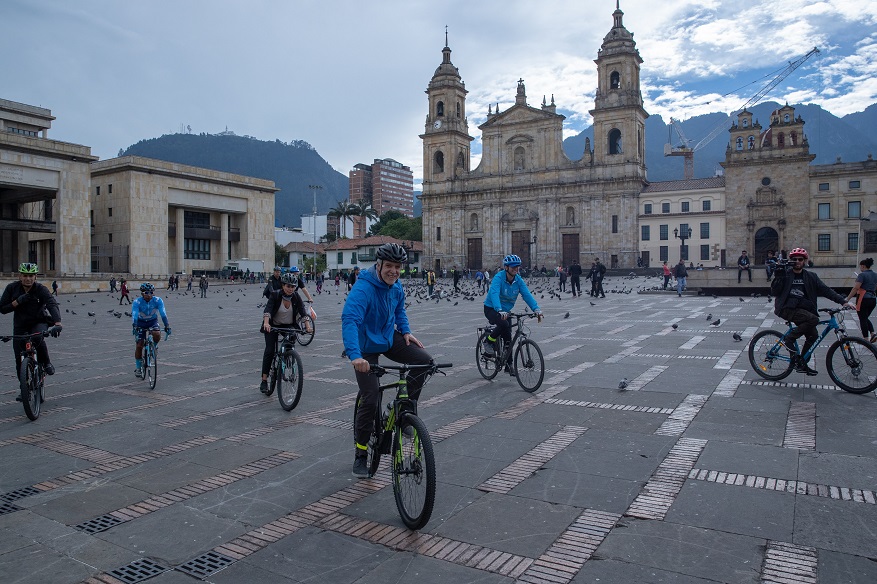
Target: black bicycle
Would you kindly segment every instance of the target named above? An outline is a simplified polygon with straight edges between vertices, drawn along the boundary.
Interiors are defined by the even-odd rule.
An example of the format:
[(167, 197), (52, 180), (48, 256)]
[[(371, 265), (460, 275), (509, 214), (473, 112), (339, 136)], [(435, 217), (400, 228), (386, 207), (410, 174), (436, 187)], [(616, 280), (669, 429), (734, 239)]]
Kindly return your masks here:
[[(416, 401), (409, 398), (406, 374), (410, 371), (425, 370), (426, 376), (432, 376), (443, 368), (450, 368), (453, 364), (439, 364), (431, 363), (427, 365), (405, 365), (397, 366), (372, 364), (370, 372), (380, 378), (391, 370), (398, 371), (398, 381), (381, 386), (371, 435), (368, 442), (367, 459), (369, 477), (373, 477), (378, 470), (382, 454), (391, 454), (391, 470), (394, 495), (397, 507), (404, 524), (412, 530), (421, 529), (430, 519), (435, 499), (436, 479), (433, 446), (426, 425), (416, 414)], [(381, 406), (383, 391), (396, 387), (396, 397), (384, 410)], [(354, 421), (359, 404), (357, 400), (354, 413)]]
[(295, 328), (284, 328), (272, 327), (270, 331), (278, 333), (274, 359), (269, 374), (269, 389), (266, 395), (271, 395), (276, 388), (279, 401), (282, 408), (286, 411), (292, 411), (299, 402), (302, 393), (303, 379), (302, 361), (295, 348), (296, 340), (302, 331)]
[(485, 343), (489, 342), (486, 338), (495, 331), (495, 324), (477, 328), (478, 338), (476, 346), (476, 361), (480, 374), (486, 379), (490, 380), (494, 378), (505, 368), (512, 351), (514, 351), (514, 357), (512, 361), (512, 370), (520, 386), (527, 392), (535, 392), (540, 387), (544, 377), (544, 359), (540, 348), (533, 340), (529, 339), (529, 330), (523, 324), (527, 318), (535, 318), (539, 316), (534, 313), (526, 313), (522, 314), (508, 313), (508, 318), (514, 331), (511, 344), (506, 347), (502, 337), (498, 338), (495, 344), (495, 351), (491, 354), (485, 351)]
[(13, 339), (25, 339), (25, 345), (21, 353), (21, 362), (18, 373), (23, 406), (26, 416), (33, 421), (39, 417), (41, 410), (41, 406), (45, 399), (45, 389), (44, 384), (45, 372), (43, 364), (39, 361), (36, 349), (40, 341), (46, 337), (61, 331), (62, 326), (54, 326), (44, 331), (33, 333), (0, 337), (3, 342), (8, 342)]

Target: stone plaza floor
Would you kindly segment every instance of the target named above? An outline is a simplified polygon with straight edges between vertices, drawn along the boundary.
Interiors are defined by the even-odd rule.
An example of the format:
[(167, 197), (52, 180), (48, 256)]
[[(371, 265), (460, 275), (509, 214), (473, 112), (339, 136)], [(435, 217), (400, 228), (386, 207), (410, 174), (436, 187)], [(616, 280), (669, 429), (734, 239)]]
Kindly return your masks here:
[[(258, 391), (263, 336), (259, 333), (261, 286), (213, 286), (206, 300), (189, 293), (163, 291), (174, 334), (159, 346), (158, 386), (153, 391), (133, 374), (133, 339), (126, 307), (104, 292), (59, 297), (65, 330), (59, 339), (48, 339), (57, 374), (47, 379), (43, 416), (30, 423), (17, 402), (11, 345), (4, 345), (0, 374), (0, 583), (277, 582), (366, 583), (413, 581), (420, 583), (755, 583), (760, 582), (873, 584), (877, 579), (877, 397), (840, 392), (825, 373), (825, 344), (817, 350), (815, 378), (794, 373), (781, 382), (765, 382), (748, 367), (746, 343), (760, 328), (783, 328), (764, 298), (609, 293), (606, 299), (555, 297), (542, 282), (532, 286), (547, 318), (528, 327), (546, 358), (545, 381), (537, 393), (527, 394), (505, 373), (487, 382), (473, 363), (476, 328), (484, 323), (481, 297), (467, 296), (471, 284), (464, 282), (465, 294), (436, 302), (411, 296), (408, 311), (414, 333), (438, 361), (454, 363), (445, 378), (437, 374), (425, 387), (418, 410), (433, 436), (439, 482), (432, 520), (420, 532), (407, 531), (398, 516), (387, 471), (365, 481), (353, 478), (352, 408), (357, 389), (349, 360), (341, 357), (340, 316), (344, 297), (330, 286), (316, 299), (317, 333), (312, 345), (300, 348), (305, 374), (302, 402), (291, 413)], [(0, 328), (11, 333), (12, 319), (6, 316)], [(849, 331), (859, 333), (856, 319), (847, 319)]]

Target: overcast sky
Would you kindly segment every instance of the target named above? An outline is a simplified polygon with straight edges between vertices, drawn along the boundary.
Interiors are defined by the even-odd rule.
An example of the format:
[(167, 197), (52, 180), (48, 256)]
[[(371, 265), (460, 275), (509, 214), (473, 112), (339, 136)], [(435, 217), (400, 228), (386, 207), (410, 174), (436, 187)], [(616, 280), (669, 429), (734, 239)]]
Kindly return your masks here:
[[(134, 142), (190, 128), (193, 133), (231, 131), (265, 140), (306, 140), (337, 170), (346, 174), (354, 164), (390, 157), (411, 167), (418, 183), (422, 173), (421, 141), (427, 107), (425, 89), (440, 60), (447, 24), (452, 57), (469, 91), (467, 106), (470, 135), (481, 138), (477, 126), (486, 120), (487, 106), (499, 102), (503, 111), (513, 103), (518, 78), (524, 78), (530, 106), (553, 94), (560, 113), (566, 115), (564, 136), (574, 135), (590, 125), (597, 81), (594, 61), (604, 35), (611, 29), (616, 0), (494, 0), (426, 2), (414, 0), (157, 0), (126, 2), (104, 0), (2, 0), (0, 48), (4, 63), (0, 98), (50, 108), (55, 118), (50, 138), (91, 146), (93, 155), (109, 159)], [(625, 26), (633, 33), (642, 58), (642, 88), (648, 113), (685, 119), (709, 111), (733, 112), (783, 67), (815, 46), (822, 50), (772, 91), (768, 98), (793, 103), (817, 103), (838, 116), (862, 110), (877, 100), (877, 3), (873, 0), (674, 0), (621, 0)]]

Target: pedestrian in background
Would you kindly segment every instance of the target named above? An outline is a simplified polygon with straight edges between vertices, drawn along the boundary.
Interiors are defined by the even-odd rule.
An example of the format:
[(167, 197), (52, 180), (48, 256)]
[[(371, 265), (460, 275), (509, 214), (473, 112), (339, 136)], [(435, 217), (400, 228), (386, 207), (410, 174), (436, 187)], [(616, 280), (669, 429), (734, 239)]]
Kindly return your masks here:
[(119, 305), (123, 305), (123, 300), (127, 300), (128, 304), (132, 304), (129, 296), (129, 292), (126, 279), (121, 280), (120, 296), (120, 300)]
[(869, 318), (877, 303), (877, 274), (871, 269), (874, 263), (873, 258), (866, 258), (859, 261), (860, 272), (852, 289), (846, 299), (847, 303), (856, 296), (861, 296), (856, 304), (863, 338), (867, 339), (872, 343), (877, 342), (877, 337), (874, 327)]
[(682, 296), (682, 292), (685, 291), (688, 273), (685, 265), (684, 260), (680, 259), (674, 270), (674, 275), (676, 279), (677, 294), (680, 298)]

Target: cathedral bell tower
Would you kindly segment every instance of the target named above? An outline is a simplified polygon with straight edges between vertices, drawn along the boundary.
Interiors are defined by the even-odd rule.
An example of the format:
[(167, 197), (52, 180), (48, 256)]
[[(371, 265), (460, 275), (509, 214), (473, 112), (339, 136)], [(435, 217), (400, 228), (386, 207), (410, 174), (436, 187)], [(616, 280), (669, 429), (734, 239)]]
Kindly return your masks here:
[(442, 62), (436, 70), (426, 91), (428, 97), (429, 109), (425, 122), (425, 132), (419, 136), (423, 141), (423, 175), (424, 195), (443, 192), (442, 183), (456, 178), (469, 171), (470, 159), (470, 143), (474, 138), (468, 134), (468, 124), (466, 116), (466, 97), (467, 91), (458, 70), (451, 62), (451, 50), (448, 46), (446, 33), (446, 44), (442, 51), (443, 57)]
[(595, 62), (598, 69), (598, 86), (595, 99), (595, 108), (590, 112), (594, 120), (594, 163), (601, 165), (612, 165), (623, 164), (628, 166), (621, 174), (626, 175), (637, 174), (645, 178), (645, 120), (649, 114), (644, 110), (640, 86), (640, 66), (643, 61), (638, 52), (632, 33), (625, 28), (622, 21), (623, 13), (617, 3), (613, 16), (613, 27), (605, 37)]

